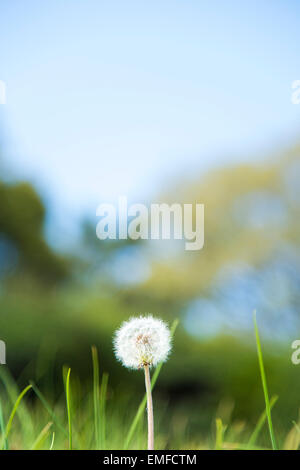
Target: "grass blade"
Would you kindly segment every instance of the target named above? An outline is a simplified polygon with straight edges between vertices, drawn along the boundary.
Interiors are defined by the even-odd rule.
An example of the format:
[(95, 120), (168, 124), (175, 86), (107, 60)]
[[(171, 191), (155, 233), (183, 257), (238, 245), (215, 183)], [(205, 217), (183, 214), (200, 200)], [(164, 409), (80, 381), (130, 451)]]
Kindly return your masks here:
[(107, 387), (108, 381), (108, 374), (104, 373), (102, 377), (100, 396), (100, 429), (101, 449), (104, 450), (106, 446), (106, 417), (105, 413), (106, 405)]
[(61, 423), (59, 421), (55, 414), (52, 410), (50, 405), (49, 404), (46, 399), (33, 381), (29, 381), (32, 386), (32, 388), (35, 393), (48, 412), (52, 419), (54, 424), (60, 429), (65, 436), (68, 436), (68, 434)]
[[(126, 438), (124, 446), (124, 450), (127, 450), (135, 431), (138, 424), (138, 423), (143, 415), (146, 406), (147, 398), (146, 394), (145, 394), (143, 399), (140, 404), (135, 416), (133, 420)], [(162, 366), (161, 362), (156, 368), (153, 374), (151, 382), (151, 389), (152, 391), (154, 387), (160, 372)], [(171, 327), (171, 336), (173, 337), (176, 329), (178, 325), (179, 322), (176, 318), (173, 323)]]
[(100, 406), (99, 402), (100, 398), (99, 379), (99, 363), (97, 349), (95, 346), (92, 346), (92, 352), (93, 374), (93, 391), (94, 411), (94, 415), (95, 437), (95, 448), (98, 449), (100, 448)]
[(69, 368), (67, 373), (65, 386), (66, 392), (67, 416), (68, 414), (68, 425), (69, 443), (69, 450), (72, 450), (72, 424), (71, 405), (70, 386), (70, 377), (71, 369)]
[[(259, 434), (267, 418), (266, 410), (264, 410), (261, 415), (257, 423), (255, 428), (250, 437), (248, 442), (248, 446), (249, 448), (254, 446), (258, 437)], [(270, 409), (271, 411), (273, 407), (278, 400), (278, 396), (273, 396), (270, 401)]]
[[(6, 435), (5, 434), (5, 429), (4, 422), (3, 411), (1, 401), (0, 402), (0, 431), (2, 436)], [(5, 438), (3, 447), (5, 451), (6, 449), (7, 451), (8, 447), (7, 439)]]
[(2, 440), (1, 448), (3, 449), (5, 444), (5, 440), (7, 439), (12, 426), (13, 419), (15, 415), (19, 405), (21, 401), (24, 396), (32, 387), (31, 385), (28, 385), (20, 394), (17, 399), (14, 405), (8, 421), (7, 424)]
[(293, 423), (295, 428), (300, 435), (300, 428), (298, 424), (294, 421), (291, 422)]
[(54, 443), (55, 437), (55, 431), (54, 433), (53, 431), (52, 436), (51, 442), (49, 450), (53, 450)]
[[(11, 375), (8, 369), (0, 367), (0, 378), (6, 390), (7, 394), (12, 406), (13, 407), (20, 393), (17, 385), (15, 381)], [(24, 403), (21, 403), (17, 410), (17, 415), (21, 423), (22, 429), (24, 435), (30, 435), (34, 432), (34, 427), (32, 421), (32, 417)]]
[(43, 444), (49, 433), (49, 430), (53, 423), (51, 422), (50, 422), (46, 424), (46, 425), (42, 430), (34, 442), (31, 448), (31, 450), (38, 450)]
[(277, 450), (277, 447), (273, 427), (269, 397), (268, 393), (266, 377), (264, 368), (262, 352), (257, 323), (256, 318), (256, 314), (255, 310), (253, 315), (255, 332), (257, 349), (258, 359), (263, 389), (265, 401), (266, 414), (268, 422), (269, 431), (273, 450)]
[(222, 420), (219, 418), (217, 418), (216, 421), (216, 440), (215, 449), (218, 450), (222, 450), (223, 448), (223, 440), (224, 436), (225, 428), (223, 425)]

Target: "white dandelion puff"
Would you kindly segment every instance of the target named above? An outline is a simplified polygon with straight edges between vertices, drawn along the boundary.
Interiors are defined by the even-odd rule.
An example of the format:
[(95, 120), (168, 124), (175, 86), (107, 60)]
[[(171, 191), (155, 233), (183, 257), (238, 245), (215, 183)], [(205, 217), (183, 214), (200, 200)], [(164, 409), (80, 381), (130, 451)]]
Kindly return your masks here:
[(166, 360), (171, 349), (171, 336), (170, 331), (166, 323), (149, 315), (132, 318), (128, 321), (124, 322), (116, 333), (114, 340), (114, 345), (116, 357), (128, 368), (138, 369), (143, 368), (145, 375), (145, 383), (147, 399), (148, 431), (148, 450), (154, 450), (154, 422), (150, 372), (150, 367)]
[(114, 343), (116, 357), (122, 362), (124, 366), (129, 368), (138, 369), (145, 365), (154, 366), (166, 360), (171, 349), (171, 338), (169, 329), (166, 323), (159, 319), (150, 316), (144, 316), (132, 318), (128, 321), (124, 322), (116, 333)]

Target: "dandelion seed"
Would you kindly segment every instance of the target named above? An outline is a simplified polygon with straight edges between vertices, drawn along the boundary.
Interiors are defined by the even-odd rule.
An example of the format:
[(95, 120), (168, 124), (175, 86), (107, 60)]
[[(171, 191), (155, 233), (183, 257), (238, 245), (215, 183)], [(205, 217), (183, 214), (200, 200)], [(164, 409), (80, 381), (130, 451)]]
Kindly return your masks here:
[(153, 409), (151, 389), (150, 371), (149, 368), (167, 360), (169, 354), (171, 349), (171, 338), (169, 329), (166, 323), (150, 315), (131, 319), (123, 323), (120, 328), (115, 334), (114, 343), (115, 352), (117, 359), (121, 361), (125, 367), (136, 369), (144, 368), (145, 376), (145, 382), (147, 397), (148, 427), (148, 450), (154, 450), (154, 430)]
[(132, 318), (128, 321), (124, 322), (116, 333), (114, 343), (116, 357), (122, 362), (124, 366), (129, 368), (138, 369), (145, 365), (154, 366), (160, 362), (164, 362), (167, 358), (171, 348), (170, 333), (168, 326), (162, 320), (154, 318), (151, 316), (142, 316), (138, 318)]

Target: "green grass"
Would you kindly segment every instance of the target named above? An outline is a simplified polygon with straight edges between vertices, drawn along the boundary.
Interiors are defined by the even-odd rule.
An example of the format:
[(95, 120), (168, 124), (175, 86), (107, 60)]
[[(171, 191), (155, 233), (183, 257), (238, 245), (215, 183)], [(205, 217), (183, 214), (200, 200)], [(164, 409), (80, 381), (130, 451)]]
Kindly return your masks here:
[(30, 384), (19, 394), (11, 412), (5, 429), (2, 435), (2, 438), (1, 449), (4, 449), (11, 429), (13, 420), (22, 399), (27, 392), (32, 388)]
[(2, 407), (1, 400), (0, 402), (0, 429), (1, 435), (5, 438), (1, 438), (3, 439), (3, 449), (6, 450), (8, 449), (7, 437), (6, 439), (5, 435), (5, 431), (4, 420)]
[(50, 422), (46, 424), (46, 425), (41, 431), (40, 433), (34, 442), (30, 450), (39, 450), (43, 445), (47, 438), (50, 433), (50, 429), (53, 423), (51, 422)]
[(105, 449), (106, 445), (105, 441), (106, 439), (106, 425), (105, 427), (106, 420), (105, 416), (106, 400), (108, 381), (108, 374), (104, 372), (102, 376), (101, 387), (100, 384), (99, 364), (97, 348), (94, 346), (92, 346), (93, 379), (93, 380), (93, 393), (94, 415), (95, 443), (95, 449)]
[(63, 425), (57, 417), (50, 405), (45, 398), (36, 385), (32, 380), (30, 383), (34, 392), (35, 392), (38, 398), (43, 405), (47, 411), (52, 420), (60, 431), (61, 431), (67, 438), (68, 434)]
[[(248, 442), (248, 447), (251, 448), (256, 444), (259, 435), (265, 423), (267, 417), (267, 413), (265, 409), (261, 415), (257, 423), (255, 428), (252, 433)], [(272, 409), (276, 402), (277, 402), (278, 398), (277, 396), (273, 396), (270, 401), (270, 410)]]
[(265, 407), (268, 424), (271, 441), (272, 446), (273, 450), (277, 450), (277, 446), (275, 437), (271, 415), (271, 409), (265, 372), (264, 367), (262, 351), (256, 318), (256, 312), (255, 310), (253, 315), (254, 323), (256, 341), (258, 358), (261, 379), (265, 402)]
[(226, 429), (226, 428), (223, 424), (221, 419), (217, 417), (216, 422), (216, 440), (215, 449), (218, 450), (222, 450), (224, 445), (224, 436)]
[(69, 448), (69, 450), (72, 450), (73, 446), (72, 424), (72, 416), (71, 401), (70, 380), (71, 369), (69, 368), (66, 375), (65, 382), (66, 403), (67, 407), (68, 425)]
[(108, 374), (104, 373), (102, 377), (100, 392), (100, 443), (101, 449), (105, 449), (106, 447), (106, 399), (108, 383)]
[(99, 368), (98, 353), (96, 347), (92, 345), (92, 351), (93, 373), (93, 389), (94, 411), (94, 416), (95, 438), (95, 448), (100, 450), (100, 424), (101, 420), (100, 415), (100, 397), (99, 374)]
[[(20, 392), (16, 384), (6, 368), (0, 368), (0, 379), (3, 387), (0, 397), (0, 439), (1, 449), (79, 449), (137, 449), (146, 447), (145, 411), (146, 401), (145, 395), (134, 410), (134, 401), (143, 391), (143, 382), (141, 378), (141, 388), (130, 401), (120, 402), (118, 398), (118, 389), (110, 389), (108, 385), (108, 373), (101, 373), (97, 349), (93, 345), (92, 354), (93, 377), (89, 390), (82, 389), (79, 380), (70, 368), (64, 367), (63, 371), (64, 395), (53, 403), (47, 396), (47, 389), (44, 395), (33, 381)], [(270, 400), (269, 395), (260, 339), (255, 314), (254, 325), (258, 362), (258, 370), (260, 374), (265, 407), (253, 428), (247, 422), (244, 427), (235, 422), (220, 416), (212, 417), (213, 433), (208, 429), (205, 435), (201, 434), (193, 435), (184, 428), (189, 416), (182, 416), (181, 411), (173, 410), (170, 416), (167, 403), (156, 403), (156, 442), (159, 449), (171, 448), (182, 449), (262, 449), (267, 447), (264, 434), (269, 431), (271, 449), (278, 449), (271, 412), (279, 397), (273, 396)], [(286, 437), (280, 435), (281, 448), (293, 448), (298, 449), (300, 441), (299, 423), (295, 421)], [(159, 364), (152, 374), (152, 388), (154, 388), (163, 365)], [(34, 401), (27, 399), (27, 393), (32, 389)], [(177, 321), (172, 324), (172, 335), (176, 331)]]

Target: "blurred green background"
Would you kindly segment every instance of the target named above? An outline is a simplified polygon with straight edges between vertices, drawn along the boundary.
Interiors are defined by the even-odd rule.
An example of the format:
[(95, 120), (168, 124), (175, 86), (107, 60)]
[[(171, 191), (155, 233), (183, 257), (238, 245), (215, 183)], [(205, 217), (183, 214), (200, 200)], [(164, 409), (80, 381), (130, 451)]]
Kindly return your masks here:
[[(43, 231), (47, 210), (33, 185), (23, 182), (1, 182), (1, 267), (0, 324), (1, 338), (7, 343), (7, 366), (22, 387), (31, 378), (49, 395), (55, 399), (62, 393), (61, 368), (67, 363), (86, 386), (90, 386), (92, 371), (90, 348), (94, 343), (99, 350), (101, 370), (109, 373), (110, 400), (113, 407), (124, 401), (132, 406), (144, 394), (142, 373), (125, 370), (115, 359), (112, 347), (112, 335), (123, 320), (135, 314), (150, 312), (171, 323), (175, 317), (181, 320), (174, 341), (174, 350), (168, 362), (163, 368), (155, 393), (156, 398), (188, 431), (190, 438), (200, 439), (201, 434), (213, 433), (210, 423), (218, 412), (226, 414), (230, 410), (232, 420), (254, 425), (263, 407), (263, 397), (256, 354), (252, 320), (253, 308), (257, 309), (270, 392), (280, 397), (274, 411), (274, 419), (281, 436), (285, 435), (298, 415), (299, 401), (299, 370), (291, 361), (291, 341), (298, 338), (299, 324), (299, 184), (300, 168), (299, 147), (280, 156), (254, 165), (239, 165), (212, 171), (198, 180), (187, 181), (162, 196), (164, 201), (176, 195), (176, 201), (203, 201), (206, 208), (206, 245), (202, 252), (185, 252), (180, 245), (167, 255), (158, 256), (159, 248), (151, 249), (152, 242), (112, 241), (100, 242), (95, 235), (95, 225), (85, 220), (82, 225), (82, 237), (73, 253), (64, 254), (55, 252), (45, 240)], [(150, 275), (142, 282), (122, 283), (113, 270), (138, 253), (149, 267)]]
[[(106, 2), (50, 2), (43, 8), (30, 0), (25, 7), (19, 2), (17, 15), (10, 2), (3, 2), (3, 27), (0, 38), (10, 44), (10, 52), (3, 48), (1, 77), (7, 84), (7, 103), (0, 108), (0, 336), (7, 344), (7, 365), (0, 368), (9, 370), (21, 388), (33, 379), (52, 403), (59, 402), (63, 392), (62, 365), (70, 365), (76, 386), (90, 390), (92, 373), (91, 345), (98, 347), (101, 371), (109, 374), (107, 401), (109, 413), (119, 415), (119, 433), (132, 417), (143, 394), (143, 374), (124, 369), (115, 359), (111, 342), (115, 329), (132, 315), (151, 313), (171, 323), (177, 318), (180, 322), (174, 338), (173, 352), (161, 372), (154, 394), (161, 446), (204, 446), (214, 438), (216, 416), (232, 426), (237, 440), (245, 440), (264, 408), (251, 313), (256, 309), (270, 394), (280, 396), (273, 413), (274, 425), (281, 445), (299, 414), (300, 367), (291, 363), (291, 342), (299, 338), (300, 316), (300, 179), (299, 108), (290, 103), (291, 84), (296, 75), (299, 5), (292, 1), (272, 6), (267, 2), (245, 2), (243, 7), (229, 1), (226, 10), (219, 1), (216, 10), (205, 2), (172, 3), (143, 6), (132, 1), (132, 11), (117, 1), (114, 8)], [(199, 252), (184, 251), (181, 241), (99, 241), (96, 236), (96, 207), (102, 202), (109, 202), (126, 193), (132, 202), (205, 203), (205, 247)], [(261, 445), (270, 445), (266, 428), (261, 435)]]

